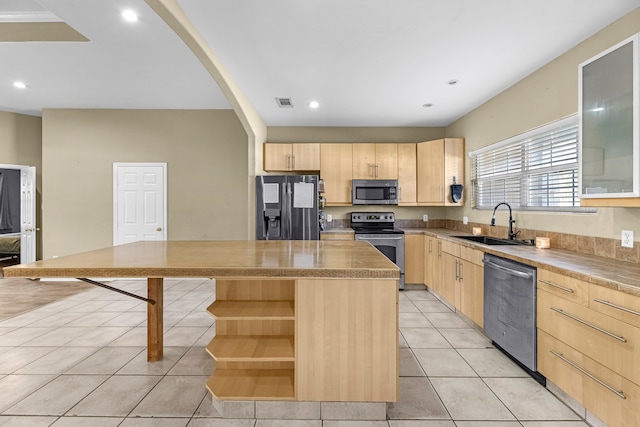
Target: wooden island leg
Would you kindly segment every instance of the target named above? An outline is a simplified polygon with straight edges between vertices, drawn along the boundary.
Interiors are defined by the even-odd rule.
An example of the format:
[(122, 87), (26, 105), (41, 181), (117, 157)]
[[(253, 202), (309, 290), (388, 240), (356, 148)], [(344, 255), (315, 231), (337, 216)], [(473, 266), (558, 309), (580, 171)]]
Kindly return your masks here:
[(147, 309), (147, 328), (148, 344), (147, 361), (158, 361), (162, 359), (163, 355), (163, 278), (148, 278), (148, 299), (155, 301), (155, 304), (148, 302)]

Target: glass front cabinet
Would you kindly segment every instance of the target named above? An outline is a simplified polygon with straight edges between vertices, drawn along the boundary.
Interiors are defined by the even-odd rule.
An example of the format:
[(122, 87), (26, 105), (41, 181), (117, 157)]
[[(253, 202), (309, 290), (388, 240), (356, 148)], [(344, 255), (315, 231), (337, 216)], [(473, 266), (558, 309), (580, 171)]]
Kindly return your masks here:
[(581, 199), (583, 206), (612, 206), (637, 205), (640, 198), (639, 103), (639, 72), (638, 68), (639, 33), (579, 65), (580, 159), (580, 177)]

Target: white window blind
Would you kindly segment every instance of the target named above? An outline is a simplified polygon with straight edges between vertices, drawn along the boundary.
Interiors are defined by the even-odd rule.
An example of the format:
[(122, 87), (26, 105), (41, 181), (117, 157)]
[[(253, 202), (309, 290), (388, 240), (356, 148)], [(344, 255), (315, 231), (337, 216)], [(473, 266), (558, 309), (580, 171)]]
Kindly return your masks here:
[(506, 202), (516, 209), (547, 210), (585, 210), (580, 208), (578, 181), (578, 117), (575, 115), (470, 153), (472, 160), (472, 206), (479, 209), (491, 209), (500, 202)]

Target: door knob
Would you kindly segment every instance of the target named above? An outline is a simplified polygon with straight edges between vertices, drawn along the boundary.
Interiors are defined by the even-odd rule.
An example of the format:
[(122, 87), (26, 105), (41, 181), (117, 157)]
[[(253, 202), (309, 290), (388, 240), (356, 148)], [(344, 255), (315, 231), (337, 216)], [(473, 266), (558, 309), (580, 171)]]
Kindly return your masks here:
[(157, 233), (158, 232), (161, 232), (163, 230), (161, 229), (163, 228), (160, 227), (156, 228)]

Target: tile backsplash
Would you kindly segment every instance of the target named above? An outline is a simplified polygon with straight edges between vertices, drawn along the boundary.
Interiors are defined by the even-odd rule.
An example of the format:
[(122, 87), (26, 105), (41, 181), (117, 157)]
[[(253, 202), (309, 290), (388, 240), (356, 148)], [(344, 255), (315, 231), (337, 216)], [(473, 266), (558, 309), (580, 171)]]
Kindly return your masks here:
[[(575, 252), (635, 263), (640, 263), (640, 243), (635, 241), (634, 248), (623, 248), (619, 239), (612, 239), (589, 236), (528, 229), (516, 228), (517, 234), (516, 239), (530, 240), (539, 237), (549, 237), (551, 248), (562, 249)], [(442, 228), (456, 230), (470, 234), (473, 227), (480, 227), (483, 235), (502, 238), (506, 238), (508, 233), (508, 226), (491, 226), (487, 224), (473, 223), (463, 224), (460, 220), (436, 219), (425, 222), (420, 219), (412, 219), (408, 220), (396, 219), (396, 226), (400, 228)], [(349, 220), (334, 220), (327, 229), (350, 228)]]
[[(516, 228), (517, 235), (515, 239), (522, 239), (529, 240), (538, 237), (549, 237), (551, 248), (562, 249), (583, 254), (589, 254), (607, 258), (636, 263), (640, 263), (640, 245), (636, 241), (633, 248), (622, 247), (619, 239), (612, 239), (589, 236), (528, 229)], [(487, 224), (473, 223), (464, 224), (457, 220), (437, 220), (425, 222), (418, 220), (399, 220), (403, 222), (406, 221), (409, 225), (403, 224), (398, 227), (425, 228), (445, 228), (470, 233), (473, 227), (480, 227), (483, 235), (502, 238), (506, 238), (508, 233), (508, 226), (491, 226)]]

